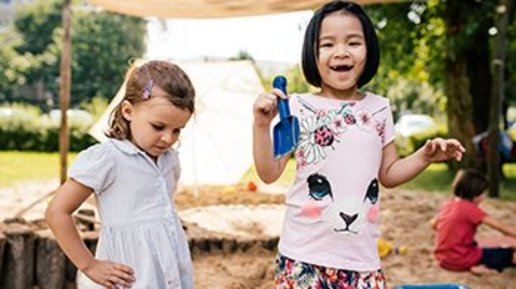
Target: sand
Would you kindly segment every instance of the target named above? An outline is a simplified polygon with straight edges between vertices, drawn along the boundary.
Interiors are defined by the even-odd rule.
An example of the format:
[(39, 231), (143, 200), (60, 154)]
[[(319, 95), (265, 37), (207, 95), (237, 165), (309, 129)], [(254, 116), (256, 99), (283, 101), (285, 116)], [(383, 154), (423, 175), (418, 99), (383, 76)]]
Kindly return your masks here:
[[(391, 288), (396, 284), (421, 283), (448, 283), (453, 282), (465, 284), (475, 289), (516, 289), (516, 268), (509, 269), (500, 274), (492, 274), (479, 276), (468, 273), (450, 272), (437, 267), (432, 255), (432, 242), (434, 234), (429, 225), (429, 221), (449, 195), (442, 194), (408, 191), (399, 189), (387, 190), (383, 189), (382, 194), (381, 229), (383, 238), (398, 245), (406, 246), (409, 250), (403, 255), (390, 255), (381, 260)], [(244, 185), (230, 187), (202, 187), (196, 190), (189, 188), (180, 188), (175, 198), (178, 210), (188, 229), (190, 234), (220, 234), (245, 238), (272, 238), (280, 233), (284, 210), (283, 197), (284, 188), (274, 188), (273, 193), (256, 192), (248, 191)], [(224, 289), (257, 288), (273, 288), (275, 249), (269, 250), (258, 247), (227, 253), (221, 250), (208, 252), (195, 250), (193, 254), (196, 288)], [(10, 189), (0, 190), (0, 219), (7, 218), (18, 212), (33, 200), (54, 188), (55, 183), (47, 183), (39, 186), (32, 184)], [(480, 206), (493, 216), (515, 226), (516, 202), (493, 200), (487, 200)], [(43, 202), (27, 212), (24, 216), (31, 220), (41, 218), (46, 202)], [(501, 235), (489, 228), (481, 227), (479, 233), (480, 238)]]
[[(459, 283), (467, 285), (474, 289), (516, 289), (516, 268), (506, 269), (503, 273), (478, 276), (468, 272), (460, 273), (447, 271), (438, 267), (432, 255), (434, 233), (430, 226), (429, 221), (449, 195), (443, 194), (410, 191), (397, 189), (389, 190), (383, 189), (382, 194), (381, 229), (383, 238), (400, 246), (405, 246), (409, 249), (405, 255), (389, 255), (381, 260), (391, 288), (399, 284), (443, 283)], [(281, 214), (284, 210), (282, 196), (240, 190), (223, 193), (224, 189), (214, 189), (206, 188), (198, 193), (198, 198), (205, 207), (200, 209), (187, 189), (175, 199), (185, 218), (206, 229), (232, 235), (245, 236), (252, 234), (269, 237), (274, 232), (279, 233), (280, 228), (277, 223), (283, 219)], [(273, 288), (274, 262), (276, 251), (259, 249), (229, 254), (220, 252), (212, 253), (194, 253), (195, 276), (197, 288), (223, 289), (238, 288)], [(485, 200), (481, 206), (493, 216), (502, 220), (516, 227), (516, 203), (497, 200)], [(500, 234), (482, 225), (479, 231), (479, 238), (489, 238)], [(222, 204), (231, 204), (227, 207), (221, 207)], [(249, 226), (255, 222), (256, 226)]]

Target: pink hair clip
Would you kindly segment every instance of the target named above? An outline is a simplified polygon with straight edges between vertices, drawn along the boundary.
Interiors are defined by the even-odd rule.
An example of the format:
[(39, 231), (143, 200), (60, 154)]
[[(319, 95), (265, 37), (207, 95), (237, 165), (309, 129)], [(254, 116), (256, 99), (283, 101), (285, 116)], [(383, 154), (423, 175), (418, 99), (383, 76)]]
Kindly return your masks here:
[(143, 96), (143, 98), (144, 100), (148, 100), (150, 98), (152, 89), (153, 87), (153, 79), (149, 80), (144, 89)]

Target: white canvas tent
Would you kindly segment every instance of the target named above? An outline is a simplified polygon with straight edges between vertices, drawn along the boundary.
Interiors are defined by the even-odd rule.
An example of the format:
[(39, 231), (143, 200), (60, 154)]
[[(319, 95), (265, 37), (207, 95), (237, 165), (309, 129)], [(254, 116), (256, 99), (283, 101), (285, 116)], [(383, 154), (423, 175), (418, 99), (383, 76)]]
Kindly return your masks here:
[[(258, 94), (264, 91), (253, 64), (248, 61), (225, 61), (223, 62), (184, 62), (178, 64), (190, 77), (196, 90), (196, 113), (181, 133), (179, 150), (182, 169), (181, 184), (185, 185), (214, 184), (236, 184), (252, 164), (252, 123), (253, 119), (252, 106)], [(118, 92), (101, 118), (89, 132), (100, 141), (106, 139), (104, 132), (108, 125), (109, 114), (123, 96), (126, 87), (122, 85)]]
[[(271, 14), (314, 9), (319, 7), (328, 2), (330, 0), (297, 0), (293, 1), (279, 0), (262, 0), (258, 1), (246, 0), (226, 0), (222, 1), (206, 0), (191, 0), (187, 1), (181, 0), (89, 0), (90, 3), (110, 11), (136, 16), (146, 17), (175, 18), (204, 18), (227, 17)], [(407, 0), (354, 0), (361, 5), (368, 4), (398, 2)]]
[[(89, 3), (106, 10), (114, 12), (143, 17), (178, 18), (207, 18), (270, 14), (303, 10), (317, 8), (328, 0), (300, 0), (296, 1), (274, 0), (251, 1), (233, 0), (222, 1), (202, 0), (189, 1), (179, 0), (88, 0)], [(66, 115), (69, 105), (71, 90), (71, 66), (72, 58), (71, 27), (72, 17), (71, 0), (63, 0), (63, 40), (60, 70), (60, 107), (62, 114), (60, 129), (59, 147), (60, 155), (60, 178), (62, 183), (66, 181), (68, 142), (68, 127)], [(356, 0), (360, 4), (385, 3), (406, 1), (408, 0)]]

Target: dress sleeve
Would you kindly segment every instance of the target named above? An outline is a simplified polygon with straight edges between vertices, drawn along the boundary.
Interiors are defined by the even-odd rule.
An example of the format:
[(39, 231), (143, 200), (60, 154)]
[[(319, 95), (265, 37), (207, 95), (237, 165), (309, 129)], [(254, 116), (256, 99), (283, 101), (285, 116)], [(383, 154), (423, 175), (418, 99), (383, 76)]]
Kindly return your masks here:
[(472, 208), (468, 211), (470, 211), (469, 218), (470, 216), (470, 220), (473, 224), (478, 225), (483, 221), (487, 214), (486, 213), (484, 210), (476, 205), (472, 205)]
[(113, 158), (109, 149), (106, 145), (101, 144), (97, 144), (79, 153), (74, 163), (70, 168), (68, 173), (69, 177), (93, 190), (98, 194), (102, 193), (114, 180), (114, 163)]

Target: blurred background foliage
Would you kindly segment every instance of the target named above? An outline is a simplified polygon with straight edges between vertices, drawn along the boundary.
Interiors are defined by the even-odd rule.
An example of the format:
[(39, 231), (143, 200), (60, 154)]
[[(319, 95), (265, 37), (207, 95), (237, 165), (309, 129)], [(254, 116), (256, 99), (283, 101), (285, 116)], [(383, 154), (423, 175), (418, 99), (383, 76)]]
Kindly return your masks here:
[[(395, 121), (405, 114), (420, 114), (432, 116), (437, 124), (423, 131), (406, 136), (398, 135), (396, 142), (399, 154), (406, 157), (432, 137), (455, 137), (468, 147), (467, 158), (461, 165), (472, 168), (480, 157), (472, 143), (472, 136), (487, 130), (492, 86), (492, 63), (498, 31), (496, 25), (499, 15), (496, 11), (501, 0), (436, 0), (420, 1), (416, 0), (396, 3), (368, 5), (364, 7), (376, 26), (381, 52), (380, 68), (376, 76), (364, 89), (387, 97), (391, 102)], [(21, 6), (12, 24), (0, 31), (0, 140), (0, 163), (11, 165), (0, 166), (0, 183), (7, 183), (17, 176), (33, 178), (36, 167), (48, 172), (57, 172), (56, 152), (58, 148), (59, 118), (59, 65), (61, 49), (61, 0), (36, 0), (33, 4)], [(87, 132), (93, 123), (104, 111), (121, 84), (131, 59), (143, 57), (146, 47), (146, 20), (98, 10), (84, 4), (83, 0), (74, 0), (72, 30), (72, 91), (70, 117), (70, 151), (79, 151), (96, 142)], [(509, 23), (506, 40), (505, 85), (503, 104), (503, 126), (514, 140), (516, 136), (516, 125), (508, 129), (516, 120), (516, 42), (515, 0), (507, 0), (510, 5)], [(445, 164), (434, 164), (420, 176), (404, 186), (409, 189), (418, 188), (447, 191), (454, 174)], [(302, 93), (317, 90), (307, 84), (298, 65), (281, 68), (289, 81), (288, 91)], [(513, 199), (516, 186), (516, 163), (503, 166), (505, 178), (502, 183), (503, 194)], [(229, 60), (249, 60), (254, 62), (266, 91), (270, 88), (273, 75), (262, 74), (259, 61), (246, 51), (241, 51)], [(280, 182), (289, 182), (295, 170), (295, 164), (291, 162)], [(457, 110), (457, 104), (468, 103), (467, 110)], [(12, 174), (12, 163), (24, 172)], [(256, 179), (251, 170), (247, 178)], [(10, 150), (22, 150), (35, 152), (15, 152)]]
[[(496, 27), (498, 1), (474, 0), (454, 1), (430, 0), (426, 1), (410, 1), (391, 4), (366, 5), (365, 9), (376, 25), (381, 51), (381, 60), (378, 74), (364, 89), (386, 96), (391, 102), (396, 120), (403, 114), (414, 113), (430, 115), (437, 121), (439, 128), (401, 141), (400, 150), (403, 156), (419, 146), (424, 137), (440, 135), (450, 135), (464, 142), (471, 142), (471, 135), (460, 135), (464, 129), (450, 128), (450, 103), (460, 98), (468, 98), (473, 104), (471, 119), (465, 118), (465, 122), (471, 122), (475, 134), (485, 131), (488, 125), (487, 119), (491, 87), (491, 75), (490, 64), (492, 60)], [(41, 1), (21, 7), (12, 25), (0, 32), (0, 107), (11, 107), (15, 104), (34, 105), (40, 116), (45, 116), (58, 107), (59, 66), (61, 45), (61, 2), (57, 0)], [(143, 56), (145, 52), (146, 20), (93, 9), (77, 0), (74, 7), (72, 42), (73, 42), (72, 89), (71, 108), (80, 108), (90, 112), (94, 119), (102, 112), (122, 81), (131, 59)], [(511, 8), (507, 39), (505, 108), (512, 107), (516, 102), (516, 21)], [(19, 128), (37, 130), (32, 134), (44, 137), (51, 137), (47, 124), (20, 124), (20, 120), (2, 120), (1, 126), (14, 125), (17, 129), (1, 127), (3, 133), (10, 132), (0, 142), (12, 143), (12, 139), (26, 140), (27, 138), (11, 134)], [(289, 78), (289, 91), (300, 92), (315, 91), (305, 81), (298, 64), (287, 68), (283, 73)], [(457, 81), (449, 81), (451, 68), (465, 63), (465, 75), (452, 75)], [(465, 77), (469, 82), (466, 93), (453, 94), (455, 86)], [(233, 59), (246, 59), (254, 61), (253, 56), (241, 50)], [(259, 70), (265, 89), (270, 87), (272, 75), (263, 75)], [(503, 112), (508, 119), (505, 125), (516, 118), (507, 110)], [(34, 113), (27, 113), (33, 117), (23, 119), (27, 122), (34, 122)], [(33, 148), (39, 147), (32, 143), (18, 148)], [(46, 150), (54, 146), (45, 144)], [(51, 143), (47, 140), (38, 143)]]
[[(36, 105), (43, 111), (48, 111), (58, 106), (59, 74), (59, 66), (61, 47), (61, 1), (52, 0), (48, 1), (37, 1), (33, 4), (21, 6), (12, 25), (0, 34), (2, 45), (0, 52), (0, 103), (22, 102)], [(71, 106), (75, 107), (98, 96), (108, 99), (114, 95), (124, 77), (124, 73), (129, 66), (130, 59), (142, 56), (145, 51), (146, 23), (144, 19), (106, 12), (101, 12), (78, 5), (74, 11), (72, 27), (72, 37), (73, 49)]]

